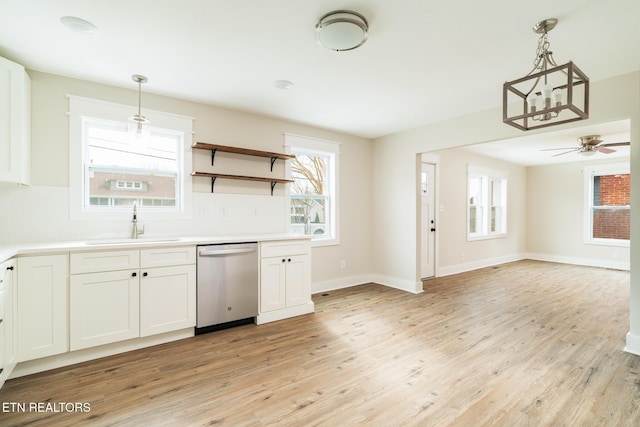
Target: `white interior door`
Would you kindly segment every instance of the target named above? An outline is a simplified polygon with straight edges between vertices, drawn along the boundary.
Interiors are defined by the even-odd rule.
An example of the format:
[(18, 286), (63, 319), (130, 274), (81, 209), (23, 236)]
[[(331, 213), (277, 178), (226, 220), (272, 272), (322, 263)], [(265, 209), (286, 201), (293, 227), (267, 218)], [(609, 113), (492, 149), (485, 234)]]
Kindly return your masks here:
[(421, 174), (421, 186), (420, 191), (421, 207), (420, 211), (421, 219), (421, 278), (435, 277), (435, 235), (436, 231), (435, 216), (435, 193), (436, 189), (435, 182), (435, 165), (428, 163), (422, 163)]

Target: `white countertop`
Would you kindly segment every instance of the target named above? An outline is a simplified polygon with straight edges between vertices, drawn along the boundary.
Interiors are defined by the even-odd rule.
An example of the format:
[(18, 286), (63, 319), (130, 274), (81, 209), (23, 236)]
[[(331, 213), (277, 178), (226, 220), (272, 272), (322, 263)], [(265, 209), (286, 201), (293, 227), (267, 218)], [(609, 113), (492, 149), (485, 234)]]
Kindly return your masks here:
[(278, 233), (274, 234), (239, 235), (229, 236), (204, 236), (182, 237), (147, 237), (136, 239), (124, 238), (102, 239), (83, 241), (39, 242), (6, 245), (0, 246), (0, 263), (15, 256), (26, 255), (36, 255), (66, 252), (72, 252), (151, 247), (162, 247), (229, 243), (303, 239), (311, 239), (311, 236), (294, 233)]

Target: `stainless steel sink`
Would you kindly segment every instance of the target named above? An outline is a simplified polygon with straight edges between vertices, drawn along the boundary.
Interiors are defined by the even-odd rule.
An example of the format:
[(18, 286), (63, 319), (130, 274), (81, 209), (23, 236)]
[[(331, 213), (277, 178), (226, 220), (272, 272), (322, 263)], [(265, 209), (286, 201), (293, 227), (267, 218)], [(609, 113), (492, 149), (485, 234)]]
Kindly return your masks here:
[(113, 239), (98, 240), (92, 241), (88, 241), (84, 244), (89, 245), (113, 245), (132, 244), (155, 243), (162, 243), (175, 242), (181, 240), (178, 238), (139, 238), (135, 239), (131, 238)]

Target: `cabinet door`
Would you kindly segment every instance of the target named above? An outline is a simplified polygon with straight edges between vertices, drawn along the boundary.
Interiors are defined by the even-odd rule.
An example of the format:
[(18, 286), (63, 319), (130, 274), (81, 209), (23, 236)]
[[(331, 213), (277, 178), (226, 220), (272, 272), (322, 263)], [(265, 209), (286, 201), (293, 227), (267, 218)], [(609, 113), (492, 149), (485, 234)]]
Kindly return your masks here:
[(143, 269), (140, 287), (140, 336), (147, 336), (196, 326), (196, 265), (185, 265), (171, 267)]
[(285, 308), (286, 304), (286, 292), (285, 288), (286, 280), (286, 258), (282, 257), (272, 257), (261, 259), (260, 286), (260, 312), (267, 312), (280, 309)]
[(17, 302), (15, 288), (16, 284), (14, 279), (15, 275), (15, 260), (10, 260), (0, 265), (0, 280), (4, 286), (4, 310), (3, 321), (0, 326), (4, 326), (4, 346), (0, 348), (4, 355), (4, 359), (2, 376), (7, 379), (17, 362), (17, 334), (16, 307)]
[(286, 306), (289, 307), (306, 304), (310, 301), (310, 269), (308, 256), (304, 255), (293, 256), (287, 257), (286, 268)]
[(67, 352), (69, 348), (68, 341), (68, 254), (26, 257), (18, 258), (17, 314), (18, 322), (18, 362), (25, 361)]
[(72, 275), (70, 279), (70, 350), (76, 350), (139, 337), (139, 283), (138, 270), (117, 271)]
[(30, 168), (30, 79), (22, 66), (0, 57), (0, 108), (0, 181), (23, 184), (29, 184)]

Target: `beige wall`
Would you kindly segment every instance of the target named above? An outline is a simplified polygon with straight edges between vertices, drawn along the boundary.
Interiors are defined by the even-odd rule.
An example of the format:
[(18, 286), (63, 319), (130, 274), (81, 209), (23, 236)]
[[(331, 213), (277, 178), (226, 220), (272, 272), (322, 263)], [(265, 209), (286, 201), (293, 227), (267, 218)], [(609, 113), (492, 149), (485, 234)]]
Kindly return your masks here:
[[(137, 107), (137, 90), (114, 87), (28, 70), (32, 83), (32, 187), (1, 187), (0, 192), (13, 209), (0, 211), (0, 243), (14, 243), (59, 240), (79, 240), (118, 235), (127, 236), (130, 229), (130, 218), (108, 223), (92, 221), (71, 222), (69, 218), (69, 143), (68, 94)], [(193, 117), (194, 140), (279, 152), (284, 151), (284, 132), (341, 142), (341, 245), (313, 249), (313, 286), (334, 287), (358, 284), (371, 269), (370, 219), (367, 213), (370, 204), (371, 142), (366, 139), (303, 125), (148, 93), (143, 90), (143, 108)], [(276, 186), (276, 195), (270, 196), (269, 186), (258, 183), (235, 185), (231, 182), (216, 182), (216, 194), (210, 194), (210, 182), (203, 178), (193, 178), (194, 203), (192, 220), (147, 224), (150, 233), (172, 235), (222, 235), (243, 232), (273, 232), (286, 231), (285, 190)], [(230, 170), (252, 167), (268, 170), (268, 159), (234, 158), (226, 158)], [(220, 215), (222, 205), (237, 213), (240, 220)], [(209, 153), (196, 153), (193, 162), (209, 161)], [(347, 268), (340, 268), (340, 260), (345, 260)], [(245, 212), (250, 221), (241, 219)]]
[[(584, 177), (583, 168), (588, 165), (610, 163), (605, 160), (597, 162), (590, 161), (531, 167), (527, 169), (528, 192), (527, 250), (532, 258), (616, 268), (628, 268), (630, 261), (630, 249), (626, 247), (584, 244), (584, 208), (586, 203), (584, 195)], [(621, 163), (630, 159), (615, 159), (615, 163)]]
[[(439, 247), (437, 263), (439, 275), (451, 274), (522, 257), (526, 250), (526, 198), (527, 188), (525, 167), (457, 149), (436, 151), (439, 158), (440, 180), (439, 189)], [(507, 196), (507, 236), (502, 238), (468, 241), (466, 236), (467, 214), (467, 165), (477, 166), (508, 173)]]
[[(495, 108), (388, 136), (374, 140), (372, 180), (375, 196), (372, 201), (374, 239), (373, 265), (375, 276), (401, 284), (411, 285), (420, 281), (417, 267), (416, 198), (415, 157), (420, 153), (521, 136), (522, 132), (503, 124), (501, 108)], [(640, 173), (634, 173), (640, 170), (640, 72), (634, 72), (591, 84), (590, 120), (556, 126), (556, 130), (621, 120), (630, 118), (631, 140), (632, 206), (640, 206)], [(640, 242), (640, 210), (632, 210), (631, 257), (631, 328), (626, 343), (630, 351), (640, 352), (640, 258), (634, 242)], [(539, 129), (528, 134), (543, 134), (546, 129)], [(496, 84), (496, 94), (500, 94), (500, 87)]]

